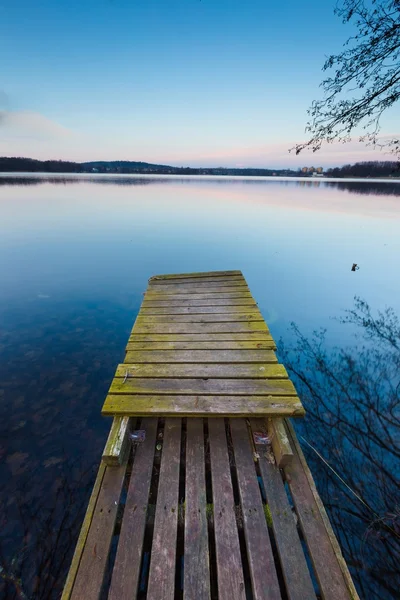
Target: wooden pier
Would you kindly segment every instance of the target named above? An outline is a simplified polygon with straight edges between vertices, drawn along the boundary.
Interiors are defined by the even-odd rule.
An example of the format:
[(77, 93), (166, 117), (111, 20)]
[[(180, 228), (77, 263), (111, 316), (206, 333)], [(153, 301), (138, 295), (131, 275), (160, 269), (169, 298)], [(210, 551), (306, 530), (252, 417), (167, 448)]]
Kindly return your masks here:
[(114, 418), (63, 593), (63, 600), (125, 599), (152, 600), (259, 600), (357, 599), (358, 596), (288, 416), (302, 417), (305, 411), (286, 372), (275, 356), (275, 343), (240, 271), (152, 276), (126, 349), (125, 362), (118, 366), (102, 411)]

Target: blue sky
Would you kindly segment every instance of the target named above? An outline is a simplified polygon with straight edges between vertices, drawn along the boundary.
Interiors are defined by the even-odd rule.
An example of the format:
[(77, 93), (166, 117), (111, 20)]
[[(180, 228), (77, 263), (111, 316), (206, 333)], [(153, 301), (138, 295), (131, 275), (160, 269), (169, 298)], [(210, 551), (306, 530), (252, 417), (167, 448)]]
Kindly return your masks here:
[[(312, 100), (320, 95), (318, 87), (322, 77), (321, 69), (326, 55), (339, 51), (350, 32), (333, 13), (335, 0), (287, 0), (283, 2), (267, 0), (171, 0), (79, 0), (19, 0), (15, 2), (0, 0), (0, 154), (78, 160), (142, 160), (180, 165), (273, 166), (333, 165), (356, 160), (386, 157), (357, 143), (330, 147), (315, 155), (290, 156), (288, 150), (295, 142), (303, 140), (308, 108)], [(399, 112), (395, 110), (383, 122), (383, 133), (396, 132)]]

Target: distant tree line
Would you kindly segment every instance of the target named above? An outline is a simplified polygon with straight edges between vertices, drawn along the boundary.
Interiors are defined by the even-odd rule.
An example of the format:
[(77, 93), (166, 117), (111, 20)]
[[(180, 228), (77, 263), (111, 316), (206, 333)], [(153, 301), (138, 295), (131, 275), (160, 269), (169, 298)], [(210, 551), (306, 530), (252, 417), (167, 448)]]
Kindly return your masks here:
[(400, 162), (384, 161), (385, 162), (376, 161), (367, 161), (365, 162), (358, 162), (354, 164), (348, 164), (341, 167), (332, 168), (327, 170), (326, 175), (329, 177), (362, 177), (360, 178), (368, 177), (372, 178), (389, 177), (400, 177)]
[[(152, 164), (144, 162), (128, 161), (98, 161), (81, 163), (68, 161), (54, 160), (42, 161), (28, 158), (12, 157), (0, 157), (0, 172), (24, 172), (69, 173), (134, 174), (188, 175), (252, 176), (260, 176), (311, 177), (311, 172), (303, 173), (300, 169), (296, 171), (291, 169), (234, 168), (215, 167), (207, 168), (176, 167), (172, 166)], [(400, 162), (386, 162), (372, 161), (370, 162), (360, 162), (329, 169), (325, 172), (325, 176), (332, 177), (359, 177), (363, 178), (400, 177)]]
[(0, 157), (0, 172), (40, 172), (63, 173), (83, 172), (79, 164), (74, 162), (55, 160), (41, 161), (28, 158), (12, 158)]

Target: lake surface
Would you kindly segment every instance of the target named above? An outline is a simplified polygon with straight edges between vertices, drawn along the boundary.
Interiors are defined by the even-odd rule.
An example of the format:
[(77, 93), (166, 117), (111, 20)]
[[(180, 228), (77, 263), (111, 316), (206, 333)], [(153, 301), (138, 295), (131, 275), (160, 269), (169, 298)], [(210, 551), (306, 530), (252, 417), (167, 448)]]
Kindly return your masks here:
[[(2, 598), (48, 598), (57, 597), (66, 573), (110, 421), (100, 416), (100, 410), (117, 362), (122, 360), (127, 339), (151, 274), (241, 269), (275, 338), (291, 342), (290, 322), (295, 321), (306, 335), (320, 327), (328, 327), (329, 343), (341, 346), (353, 343), (352, 332), (332, 319), (352, 307), (355, 294), (366, 299), (374, 310), (391, 306), (400, 314), (400, 185), (395, 182), (248, 179), (111, 176), (0, 176), (0, 511), (1, 525), (0, 566), (7, 575), (0, 587)], [(359, 271), (351, 272), (352, 263), (359, 263)]]

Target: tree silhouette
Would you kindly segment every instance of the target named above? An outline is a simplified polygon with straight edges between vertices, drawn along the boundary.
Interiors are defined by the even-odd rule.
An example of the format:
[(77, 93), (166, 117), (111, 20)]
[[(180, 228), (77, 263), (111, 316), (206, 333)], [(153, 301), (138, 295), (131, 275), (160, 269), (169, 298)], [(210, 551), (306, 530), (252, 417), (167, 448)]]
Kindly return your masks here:
[[(309, 340), (292, 324), (297, 345), (289, 348), (282, 344), (280, 349), (285, 363), (293, 375), (307, 412), (305, 420), (297, 427), (304, 450), (339, 539), (361, 597), (380, 599), (397, 598), (400, 587), (400, 455), (400, 323), (393, 310), (388, 309), (374, 318), (367, 303), (356, 297), (354, 310), (348, 311), (342, 322), (354, 328), (356, 334), (363, 339), (363, 345), (347, 349), (328, 350), (324, 330), (315, 333)], [(316, 449), (350, 487), (351, 491), (312, 449)]]
[(396, 0), (371, 0), (368, 4), (363, 0), (341, 0), (334, 12), (346, 23), (351, 21), (356, 27), (357, 33), (348, 39), (342, 52), (328, 57), (323, 67), (324, 72), (334, 68), (334, 74), (323, 81), (321, 85), (324, 92), (324, 98), (313, 102), (308, 112), (310, 118), (305, 131), (311, 135), (308, 141), (294, 146), (297, 154), (307, 147), (314, 151), (319, 150), (323, 142), (348, 141), (352, 133), (361, 126), (365, 131), (359, 140), (375, 145), (388, 147), (395, 154), (400, 155), (400, 140), (397, 138), (384, 142), (378, 140), (381, 114), (396, 103), (400, 96), (400, 2)]

